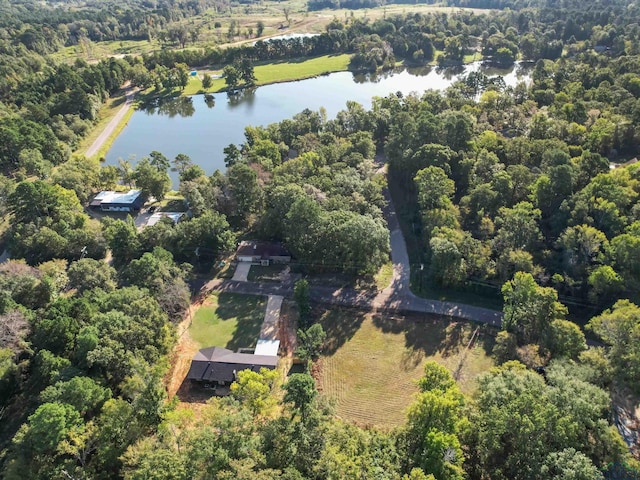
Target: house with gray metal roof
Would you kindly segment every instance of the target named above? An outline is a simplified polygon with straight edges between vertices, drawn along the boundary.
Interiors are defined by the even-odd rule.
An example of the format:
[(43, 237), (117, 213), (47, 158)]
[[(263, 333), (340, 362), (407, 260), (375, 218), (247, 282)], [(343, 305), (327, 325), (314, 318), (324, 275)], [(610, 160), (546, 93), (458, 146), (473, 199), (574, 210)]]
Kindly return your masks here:
[(90, 208), (97, 209), (102, 211), (121, 212), (125, 212), (129, 213), (138, 212), (144, 204), (144, 198), (141, 190), (130, 190), (127, 192), (103, 191), (97, 194), (90, 203)]
[(228, 386), (236, 380), (238, 372), (245, 370), (250, 370), (258, 373), (262, 367), (272, 370), (276, 368), (278, 361), (278, 356), (270, 355), (262, 355), (242, 353), (237, 353), (227, 349), (219, 347), (210, 347), (201, 350), (195, 355), (192, 361), (190, 369), (186, 378), (207, 388), (214, 388), (222, 386)]

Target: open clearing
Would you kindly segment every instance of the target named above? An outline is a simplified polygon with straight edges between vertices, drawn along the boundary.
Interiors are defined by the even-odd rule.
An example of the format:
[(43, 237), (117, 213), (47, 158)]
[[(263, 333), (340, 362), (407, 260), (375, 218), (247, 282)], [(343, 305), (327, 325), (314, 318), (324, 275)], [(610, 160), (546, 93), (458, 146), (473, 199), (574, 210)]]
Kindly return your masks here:
[(255, 347), (264, 317), (266, 306), (266, 299), (261, 296), (254, 296), (229, 293), (213, 293), (195, 313), (193, 317), (193, 321), (188, 332), (193, 341), (202, 348), (213, 346), (224, 347), (234, 351), (240, 348), (246, 348)]
[[(328, 73), (347, 70), (351, 57), (348, 53), (338, 55), (326, 55), (318, 57), (287, 60), (255, 65), (254, 70), (256, 78), (256, 86), (305, 79)], [(202, 85), (201, 74), (206, 72), (215, 75), (222, 75), (222, 70), (206, 70), (200, 70), (200, 75), (196, 77), (190, 77), (189, 83), (184, 90), (174, 90), (183, 95), (191, 95), (205, 92)], [(214, 78), (211, 87), (206, 92), (218, 92), (227, 88), (224, 78)]]
[[(418, 390), (414, 382), (422, 376), (425, 361), (433, 360), (447, 367), (452, 373), (457, 370), (469, 340), (476, 326), (469, 322), (453, 321), (421, 315), (399, 316), (368, 314), (346, 309), (333, 309), (320, 313), (320, 322), (327, 333), (325, 352), (319, 362), (318, 388), (327, 396), (336, 402), (336, 414), (343, 419), (363, 425), (393, 427), (403, 423), (405, 410)], [(495, 365), (489, 354), (493, 344), (492, 330), (482, 330), (479, 339), (469, 351), (460, 370), (459, 384), (463, 392), (472, 393), (475, 389), (475, 377)]]

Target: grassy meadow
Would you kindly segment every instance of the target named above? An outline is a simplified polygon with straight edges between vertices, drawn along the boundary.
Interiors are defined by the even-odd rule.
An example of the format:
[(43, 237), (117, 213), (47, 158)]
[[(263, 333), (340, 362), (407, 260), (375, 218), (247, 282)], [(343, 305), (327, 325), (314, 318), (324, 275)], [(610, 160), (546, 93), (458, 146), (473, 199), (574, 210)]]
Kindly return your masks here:
[[(305, 79), (328, 73), (347, 70), (351, 57), (348, 53), (339, 55), (328, 55), (306, 59), (296, 59), (256, 65), (254, 70), (257, 86), (290, 81)], [(201, 75), (205, 73), (213, 75), (222, 75), (222, 70), (201, 70), (198, 76), (191, 77), (188, 85), (181, 93), (186, 96), (205, 92), (202, 85)], [(212, 86), (206, 92), (218, 92), (226, 88), (225, 78), (214, 78)]]
[(194, 314), (192, 323), (188, 331), (191, 338), (202, 348), (213, 346), (224, 347), (234, 351), (240, 348), (246, 348), (255, 347), (264, 317), (266, 306), (266, 301), (265, 297), (226, 293), (212, 293), (203, 304)]
[(425, 362), (433, 360), (445, 366), (457, 377), (461, 390), (466, 393), (472, 393), (476, 389), (475, 378), (495, 364), (489, 354), (493, 344), (493, 336), (490, 331), (482, 331), (475, 345), (465, 354), (466, 347), (476, 326), (468, 322), (454, 321), (432, 316), (414, 315), (409, 317), (359, 313), (355, 310), (333, 309), (322, 312), (319, 319), (327, 334), (325, 351), (319, 362), (319, 390), (335, 402), (336, 414), (343, 419), (363, 425), (394, 427), (404, 422), (404, 413), (417, 391), (416, 382), (422, 375)]

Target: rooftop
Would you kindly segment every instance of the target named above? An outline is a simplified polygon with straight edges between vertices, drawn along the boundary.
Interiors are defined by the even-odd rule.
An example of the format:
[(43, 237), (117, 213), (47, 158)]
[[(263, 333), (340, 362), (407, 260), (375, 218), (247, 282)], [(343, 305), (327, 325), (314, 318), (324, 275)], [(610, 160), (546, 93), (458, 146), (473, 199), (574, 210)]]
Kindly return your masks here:
[(258, 256), (264, 258), (278, 256), (282, 257), (283, 256), (290, 257), (291, 254), (282, 244), (274, 242), (252, 241), (241, 241), (235, 254), (241, 256)]
[(127, 192), (105, 191), (99, 192), (94, 198), (93, 203), (97, 201), (101, 203), (120, 203), (125, 204), (134, 203), (142, 193), (141, 190), (130, 190)]
[(255, 356), (277, 356), (280, 342), (279, 340), (266, 340), (260, 339), (257, 343), (255, 350)]
[(209, 382), (219, 381), (230, 382), (234, 381), (237, 373), (239, 371), (248, 369), (257, 372), (262, 368), (268, 368), (272, 369), (276, 367), (278, 362), (278, 357), (273, 355), (260, 355), (241, 353), (236, 353), (224, 348), (218, 347), (211, 347), (200, 350), (194, 357), (187, 378), (193, 380)]

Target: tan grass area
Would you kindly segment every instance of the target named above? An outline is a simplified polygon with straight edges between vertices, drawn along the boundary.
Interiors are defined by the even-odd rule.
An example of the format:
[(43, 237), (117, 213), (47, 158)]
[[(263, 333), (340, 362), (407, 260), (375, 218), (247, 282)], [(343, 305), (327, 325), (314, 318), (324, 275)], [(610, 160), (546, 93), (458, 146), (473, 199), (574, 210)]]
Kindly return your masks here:
[[(391, 427), (403, 424), (405, 411), (417, 391), (416, 380), (420, 378), (426, 361), (433, 360), (447, 367), (452, 373), (457, 370), (464, 351), (475, 326), (466, 322), (450, 322), (441, 318), (417, 316), (405, 317), (394, 317), (359, 313), (347, 310), (331, 310), (323, 313), (320, 320), (328, 334), (326, 354), (320, 359), (318, 387), (324, 394), (335, 401), (337, 416), (359, 424)], [(491, 347), (493, 336), (483, 333), (473, 348), (468, 352), (460, 372), (459, 384), (464, 393), (471, 393), (475, 388), (475, 378), (494, 364), (487, 352)]]
[(200, 347), (191, 337), (188, 330), (195, 312), (200, 306), (198, 303), (194, 302), (180, 324), (176, 328), (177, 341), (170, 362), (170, 368), (166, 375), (165, 382), (169, 399), (173, 398), (180, 388), (190, 368), (191, 360)]

